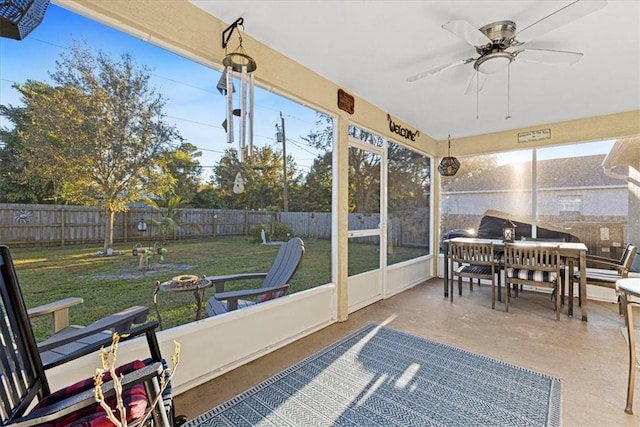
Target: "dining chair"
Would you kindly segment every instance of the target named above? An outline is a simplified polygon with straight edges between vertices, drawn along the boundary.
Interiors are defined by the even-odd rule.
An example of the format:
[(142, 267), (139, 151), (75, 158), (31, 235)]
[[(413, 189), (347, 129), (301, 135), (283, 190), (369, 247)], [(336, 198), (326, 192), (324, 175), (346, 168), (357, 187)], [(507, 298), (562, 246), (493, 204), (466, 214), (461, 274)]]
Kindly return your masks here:
[(450, 301), (453, 302), (453, 287), (454, 280), (457, 276), (459, 295), (462, 295), (462, 278), (469, 278), (470, 291), (473, 291), (473, 280), (477, 278), (479, 286), (482, 279), (491, 281), (492, 299), (492, 309), (495, 308), (496, 290), (496, 273), (498, 276), (498, 294), (500, 294), (500, 269), (497, 263), (494, 253), (493, 243), (485, 243), (453, 242), (449, 242), (449, 258), (451, 274), (450, 283)]
[[(552, 242), (563, 243), (567, 241), (566, 237), (562, 236), (548, 237), (543, 238), (539, 237), (523, 236), (521, 238), (522, 241), (537, 242)], [(564, 279), (564, 273), (561, 277), (561, 288), (562, 292), (560, 292), (561, 301), (561, 305), (564, 305), (565, 286)], [(517, 296), (519, 291), (523, 291), (523, 285), (521, 285), (515, 289), (515, 295)], [(553, 292), (552, 296), (554, 299), (557, 295)], [(563, 270), (564, 265), (560, 269)]]
[[(539, 287), (550, 288), (555, 295), (559, 295), (562, 263), (557, 247), (533, 245), (525, 243), (505, 243), (504, 250), (505, 284), (505, 309), (508, 313), (510, 298), (509, 288), (513, 285), (527, 285)], [(561, 299), (556, 297), (555, 302), (556, 320), (560, 319)]]
[(620, 257), (618, 258), (607, 257), (596, 255), (586, 254), (587, 266), (597, 268), (598, 264), (601, 268), (604, 265), (614, 266), (618, 266), (624, 264), (630, 251), (635, 247), (632, 243), (628, 243), (625, 247)]
[[(587, 262), (602, 267), (600, 268), (587, 267), (585, 271), (586, 281), (587, 285), (597, 286), (615, 290), (617, 281), (623, 278), (627, 278), (636, 256), (637, 252), (637, 247), (632, 244), (628, 244), (624, 251), (622, 258), (619, 260), (596, 256), (587, 256)], [(576, 271), (570, 283), (570, 295), (573, 295), (573, 284), (581, 279), (580, 273)], [(619, 311), (620, 316), (624, 314), (624, 306), (618, 297)], [(584, 296), (579, 293), (579, 304), (581, 304)]]

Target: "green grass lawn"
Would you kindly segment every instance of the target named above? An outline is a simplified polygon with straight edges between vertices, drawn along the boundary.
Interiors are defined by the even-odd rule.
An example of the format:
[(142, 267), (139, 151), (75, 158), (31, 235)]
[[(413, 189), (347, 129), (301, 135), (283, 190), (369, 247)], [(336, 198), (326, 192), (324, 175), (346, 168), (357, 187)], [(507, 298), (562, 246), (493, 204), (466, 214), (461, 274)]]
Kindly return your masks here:
[[(104, 316), (134, 305), (149, 306), (151, 319), (157, 319), (152, 299), (156, 281), (162, 282), (183, 274), (206, 276), (248, 272), (266, 272), (270, 267), (280, 246), (262, 245), (248, 242), (244, 237), (217, 237), (204, 240), (169, 241), (162, 263), (157, 255), (152, 258), (149, 271), (139, 270), (139, 258), (132, 255), (133, 244), (119, 244), (114, 246), (114, 250), (123, 254), (108, 256), (99, 256), (100, 245), (79, 245), (60, 247), (10, 248), (27, 307), (33, 307), (69, 297), (82, 297), (85, 303), (70, 309), (72, 324), (85, 325)], [(331, 267), (330, 263), (331, 243), (327, 240), (305, 240), (305, 256), (291, 283), (290, 294), (331, 282)], [(194, 321), (196, 304), (192, 292), (161, 293), (157, 296), (164, 329)], [(350, 262), (350, 274), (366, 270), (365, 265), (371, 264), (372, 255), (376, 253), (375, 246), (351, 244), (349, 250), (353, 260), (361, 259), (364, 264), (359, 267), (357, 262)], [(39, 340), (43, 339), (50, 333), (51, 323), (49, 318), (33, 320), (34, 329)], [(416, 256), (415, 250), (396, 248), (394, 255), (394, 262)], [(233, 283), (229, 289), (251, 286), (258, 287), (262, 284), (260, 280)], [(205, 301), (214, 294), (212, 288), (206, 290)]]

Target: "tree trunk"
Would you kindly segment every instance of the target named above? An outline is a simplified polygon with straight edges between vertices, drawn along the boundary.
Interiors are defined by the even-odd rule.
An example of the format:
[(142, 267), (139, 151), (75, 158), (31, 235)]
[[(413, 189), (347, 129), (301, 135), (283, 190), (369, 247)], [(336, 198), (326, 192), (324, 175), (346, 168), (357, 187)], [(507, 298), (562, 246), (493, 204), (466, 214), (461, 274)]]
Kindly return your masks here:
[(104, 252), (105, 254), (109, 253), (112, 248), (113, 244), (113, 238), (114, 222), (115, 212), (111, 211), (107, 211), (105, 229)]

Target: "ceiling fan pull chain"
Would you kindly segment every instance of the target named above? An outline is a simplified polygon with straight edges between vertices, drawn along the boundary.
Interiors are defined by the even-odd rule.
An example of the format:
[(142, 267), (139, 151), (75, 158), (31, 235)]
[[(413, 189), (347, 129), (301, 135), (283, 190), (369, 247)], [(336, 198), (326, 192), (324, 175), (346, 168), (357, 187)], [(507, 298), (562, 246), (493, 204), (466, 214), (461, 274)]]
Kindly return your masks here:
[(505, 120), (507, 120), (511, 118), (510, 113), (510, 69), (511, 65), (509, 62), (508, 69), (508, 78), (507, 97), (507, 115), (505, 118)]
[(478, 121), (479, 117), (479, 73), (477, 69), (476, 70), (476, 118)]

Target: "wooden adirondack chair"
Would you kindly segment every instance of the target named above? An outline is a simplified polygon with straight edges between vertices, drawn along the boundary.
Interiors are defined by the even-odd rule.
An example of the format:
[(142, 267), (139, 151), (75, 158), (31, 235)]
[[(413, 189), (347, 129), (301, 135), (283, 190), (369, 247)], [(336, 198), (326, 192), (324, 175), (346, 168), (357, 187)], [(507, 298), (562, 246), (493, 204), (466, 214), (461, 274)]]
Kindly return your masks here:
[[(258, 273), (236, 274), (206, 277), (215, 287), (215, 295), (208, 300), (205, 310), (210, 317), (280, 297), (286, 294), (289, 287), (289, 282), (299, 267), (304, 251), (304, 242), (299, 238), (293, 238), (281, 246), (268, 273)], [(263, 279), (262, 286), (257, 289), (246, 289), (230, 291), (225, 291), (225, 284), (228, 282), (248, 279)]]

